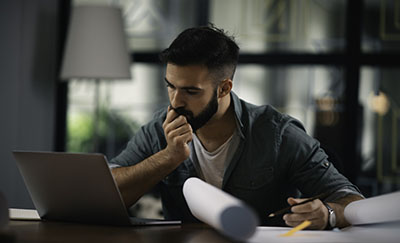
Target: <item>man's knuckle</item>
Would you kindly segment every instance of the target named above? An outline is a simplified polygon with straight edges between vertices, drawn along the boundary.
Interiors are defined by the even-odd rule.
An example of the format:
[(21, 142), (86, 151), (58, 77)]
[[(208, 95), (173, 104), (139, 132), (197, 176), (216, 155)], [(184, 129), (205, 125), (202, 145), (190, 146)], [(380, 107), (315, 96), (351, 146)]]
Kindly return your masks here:
[(179, 141), (180, 140), (176, 137), (172, 137), (172, 140), (173, 144), (177, 145)]
[(315, 208), (314, 207), (313, 203), (308, 203), (303, 206), (305, 206), (305, 210), (310, 211), (311, 211)]

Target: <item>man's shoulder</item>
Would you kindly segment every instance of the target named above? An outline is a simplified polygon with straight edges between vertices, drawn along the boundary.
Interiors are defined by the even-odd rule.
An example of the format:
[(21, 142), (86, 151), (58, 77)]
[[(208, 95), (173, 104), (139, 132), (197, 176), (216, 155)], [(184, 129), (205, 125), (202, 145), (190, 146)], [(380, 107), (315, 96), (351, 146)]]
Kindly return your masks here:
[(163, 130), (162, 125), (165, 119), (167, 109), (165, 108), (160, 108), (153, 113), (152, 119), (141, 127), (141, 131), (150, 136), (162, 135), (163, 134)]
[(165, 119), (167, 111), (167, 108), (165, 107), (161, 107), (163, 108), (160, 108), (153, 113), (153, 117), (152, 121), (154, 121), (159, 122), (159, 121), (163, 122)]
[(281, 133), (289, 127), (294, 127), (295, 129), (299, 129), (305, 131), (303, 124), (295, 118), (287, 114), (280, 111), (271, 105), (267, 104), (263, 105), (255, 105), (247, 102), (243, 100), (241, 100), (242, 107), (244, 112), (247, 113), (249, 124), (251, 126), (254, 128), (258, 128), (265, 129), (265, 128), (274, 130), (276, 132)]
[(294, 119), (290, 116), (277, 110), (276, 108), (271, 105), (267, 104), (263, 105), (258, 105), (252, 104), (242, 100), (242, 104), (245, 109), (247, 112), (249, 117), (259, 121), (267, 121), (277, 123), (285, 123)]
[(272, 106), (268, 104), (262, 105), (257, 105), (249, 102), (243, 99), (238, 96), (232, 91), (232, 99), (234, 106), (235, 111), (237, 118), (241, 120), (244, 124), (247, 120), (251, 122), (263, 120), (266, 121), (280, 121), (285, 120), (290, 118), (288, 116), (280, 112)]
[(164, 147), (166, 143), (162, 126), (166, 112), (166, 109), (160, 109), (154, 113), (153, 118), (147, 123), (142, 126), (135, 134), (131, 139), (124, 150), (116, 157), (111, 160), (110, 163), (119, 166), (126, 166), (136, 164), (157, 152)]
[(162, 126), (163, 123), (165, 119), (167, 111), (167, 108), (163, 107), (161, 108), (160, 108), (154, 112), (151, 119), (145, 126)]

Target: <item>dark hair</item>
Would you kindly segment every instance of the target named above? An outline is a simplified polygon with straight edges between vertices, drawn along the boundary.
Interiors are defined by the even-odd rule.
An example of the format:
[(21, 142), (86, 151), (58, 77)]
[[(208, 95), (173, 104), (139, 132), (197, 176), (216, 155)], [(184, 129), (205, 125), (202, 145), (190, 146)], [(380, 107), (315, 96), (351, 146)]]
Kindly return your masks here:
[(161, 52), (160, 56), (160, 60), (165, 63), (170, 63), (183, 66), (197, 64), (206, 66), (217, 82), (224, 78), (233, 78), (237, 63), (239, 51), (239, 47), (235, 42), (233, 37), (229, 36), (221, 29), (217, 28), (211, 24), (210, 26), (203, 26), (186, 29), (174, 40), (168, 48)]

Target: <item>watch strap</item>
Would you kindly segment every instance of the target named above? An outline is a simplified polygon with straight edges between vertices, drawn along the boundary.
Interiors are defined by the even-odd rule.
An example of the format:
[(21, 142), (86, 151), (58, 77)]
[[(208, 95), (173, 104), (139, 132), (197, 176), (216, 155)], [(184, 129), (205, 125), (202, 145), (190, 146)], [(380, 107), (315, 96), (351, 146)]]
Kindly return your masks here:
[(325, 229), (331, 230), (332, 229), (337, 225), (332, 225), (332, 217), (335, 217), (335, 213), (333, 209), (325, 202), (323, 202), (325, 206), (328, 210), (328, 220), (327, 225)]

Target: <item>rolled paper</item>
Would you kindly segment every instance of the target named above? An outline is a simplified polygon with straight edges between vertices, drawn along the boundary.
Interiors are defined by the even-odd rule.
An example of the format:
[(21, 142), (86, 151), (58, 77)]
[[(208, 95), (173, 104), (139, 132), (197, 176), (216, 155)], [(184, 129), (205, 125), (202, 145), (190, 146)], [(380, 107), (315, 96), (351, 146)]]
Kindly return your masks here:
[(387, 222), (400, 221), (400, 192), (396, 192), (369, 198), (362, 200), (352, 202), (345, 207), (344, 214), (345, 217), (348, 222), (354, 225), (365, 224), (380, 223)]
[(211, 226), (224, 235), (234, 239), (243, 241), (249, 238), (254, 234), (259, 223), (259, 219), (252, 209), (248, 207), (245, 203), (229, 194), (197, 178), (192, 177), (186, 180), (183, 187), (183, 193), (191, 213), (199, 220)]

